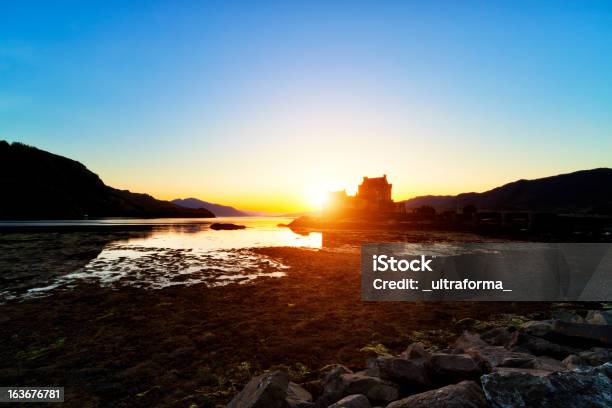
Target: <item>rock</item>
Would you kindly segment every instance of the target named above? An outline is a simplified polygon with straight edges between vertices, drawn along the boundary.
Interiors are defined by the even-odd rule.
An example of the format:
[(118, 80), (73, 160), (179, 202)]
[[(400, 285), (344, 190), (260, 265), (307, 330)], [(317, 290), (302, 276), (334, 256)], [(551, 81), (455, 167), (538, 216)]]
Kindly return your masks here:
[(313, 398), (313, 399), (317, 399), (323, 394), (324, 388), (323, 390), (323, 385), (321, 380), (315, 380), (307, 382), (301, 384), (301, 385), (304, 389), (310, 393)]
[(299, 385), (293, 382), (289, 382), (287, 393), (286, 400), (290, 408), (303, 408), (314, 407), (313, 399), (311, 394), (305, 389)]
[(454, 348), (462, 352), (468, 349), (474, 348), (483, 347), (488, 345), (479, 335), (471, 333), (465, 330), (460, 337), (456, 340), (454, 344)]
[(612, 349), (604, 348), (594, 347), (590, 350), (581, 352), (578, 355), (583, 362), (588, 365), (593, 366), (598, 366), (612, 361)]
[(610, 379), (612, 380), (612, 363), (606, 363), (600, 366), (592, 368), (594, 374), (600, 374), (604, 375)]
[(500, 346), (487, 346), (479, 348), (471, 349), (465, 351), (477, 360), (485, 360), (490, 367), (505, 366), (515, 366), (519, 360), (524, 362), (536, 358), (532, 354), (510, 351)]
[(582, 368), (587, 365), (578, 355), (571, 354), (563, 360), (563, 363), (567, 368), (572, 370), (578, 368)]
[(541, 356), (542, 357), (537, 357), (528, 362), (521, 367), (527, 368), (531, 368), (540, 370), (557, 371), (565, 371), (567, 368), (565, 364), (561, 361), (552, 358)]
[(413, 395), (403, 399), (394, 402), (388, 405), (387, 408), (426, 408), (433, 407), (456, 408), (483, 408), (487, 407), (487, 403), (480, 387), (474, 381), (463, 381), (457, 384), (450, 385), (437, 389)]
[(530, 321), (523, 324), (520, 328), (521, 331), (531, 336), (541, 337), (545, 337), (551, 333), (553, 329), (553, 320), (545, 320), (543, 321)]
[(409, 359), (420, 359), (425, 361), (429, 361), (431, 359), (431, 355), (425, 348), (422, 343), (411, 343), (407, 348), (401, 355), (402, 358)]
[(608, 310), (605, 311), (601, 310), (590, 310), (587, 314), (586, 318), (584, 319), (586, 323), (597, 325), (612, 325), (612, 311)]
[(329, 378), (324, 384), (324, 392), (318, 402), (321, 405), (329, 404), (336, 401), (345, 396), (358, 394), (365, 395), (370, 401), (386, 403), (397, 399), (399, 395), (397, 387), (392, 383), (377, 377), (368, 376), (356, 373), (342, 373)]
[(363, 395), (356, 394), (358, 395), (352, 395), (348, 396), (337, 402), (329, 406), (328, 408), (371, 408), (370, 401), (369, 403), (368, 399)]
[(414, 389), (425, 389), (431, 385), (429, 373), (430, 361), (421, 358), (409, 359), (394, 357), (379, 357), (374, 360), (374, 364), (379, 370), (381, 378), (395, 382), (402, 386)]
[(388, 403), (399, 398), (398, 389), (394, 384), (376, 377), (373, 377), (356, 374), (344, 374), (341, 376), (344, 383), (343, 395), (361, 394), (365, 395), (370, 401)]
[(346, 374), (342, 376), (342, 378), (345, 384), (344, 395), (361, 394), (365, 395), (370, 401), (383, 402), (387, 403), (398, 398), (398, 390), (393, 384), (380, 378), (355, 374)]
[(557, 310), (552, 312), (552, 317), (553, 319), (563, 321), (575, 323), (583, 323), (585, 322), (583, 318), (577, 314), (571, 311), (565, 310), (561, 309), (563, 310)]
[(512, 339), (509, 345), (512, 351), (523, 352), (527, 351), (539, 356), (544, 355), (550, 356), (556, 358), (563, 359), (571, 354), (575, 354), (580, 350), (567, 346), (558, 344), (542, 338), (529, 335), (520, 331), (516, 331), (513, 335)]
[(509, 367), (497, 367), (492, 371), (501, 375), (518, 374), (522, 374), (536, 376), (547, 376), (553, 373), (554, 371), (529, 368)]
[(556, 407), (560, 408), (579, 407), (612, 407), (612, 382), (610, 378), (612, 374), (612, 364), (607, 364), (594, 369), (559, 372), (543, 375), (534, 375), (530, 373), (513, 371), (498, 371), (482, 376), (481, 380), (486, 397), (493, 407), (498, 408), (523, 407)]
[(494, 328), (482, 334), (481, 337), (488, 345), (495, 346), (507, 346), (510, 342), (512, 338), (512, 334), (507, 328), (503, 327), (497, 327), (499, 328)]
[(340, 376), (340, 375), (349, 373), (353, 373), (353, 371), (342, 365), (334, 365), (333, 368), (326, 373), (322, 380), (324, 384), (329, 381)]
[(569, 341), (578, 346), (588, 348), (588, 345), (597, 345), (612, 346), (612, 325), (602, 324), (574, 323), (559, 321), (555, 321), (553, 327), (554, 334), (567, 337)]
[(436, 353), (432, 355), (431, 364), (433, 374), (436, 383), (445, 384), (453, 383), (464, 380), (474, 379), (478, 379), (483, 372), (482, 368), (478, 361), (469, 354), (450, 354)]
[(240, 225), (228, 223), (214, 223), (210, 225), (210, 228), (214, 230), (236, 230), (243, 229), (247, 228), (243, 225)]
[[(476, 360), (481, 359), (486, 361), (490, 367), (504, 367), (525, 368), (552, 371), (561, 371), (567, 369), (566, 365), (560, 361), (549, 357), (543, 356), (537, 357), (528, 353), (510, 351), (500, 346), (489, 346), (481, 348), (466, 350)], [(486, 369), (482, 371), (488, 371)]]
[(287, 403), (286, 399), (289, 382), (287, 375), (280, 371), (273, 371), (275, 372), (265, 373), (250, 380), (241, 392), (234, 397), (227, 406), (227, 408), (287, 408)]
[(344, 392), (345, 384), (342, 378), (342, 375), (347, 374), (354, 374), (351, 370), (346, 367), (341, 365), (337, 365), (328, 372), (324, 377), (322, 381), (323, 393), (317, 401), (318, 404), (326, 406), (335, 402), (345, 396)]
[(380, 370), (373, 364), (371, 364), (371, 367), (369, 367), (363, 370), (356, 372), (356, 374), (360, 374), (362, 375), (376, 377), (380, 377)]

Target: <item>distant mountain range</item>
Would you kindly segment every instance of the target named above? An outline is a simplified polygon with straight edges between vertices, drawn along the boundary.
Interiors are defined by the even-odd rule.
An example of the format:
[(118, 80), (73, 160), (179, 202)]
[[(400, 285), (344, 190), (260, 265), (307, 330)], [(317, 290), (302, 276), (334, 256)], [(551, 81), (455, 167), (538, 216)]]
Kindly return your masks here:
[(184, 199), (175, 199), (171, 201), (173, 203), (177, 205), (185, 208), (196, 209), (203, 208), (210, 211), (218, 217), (233, 217), (248, 216), (251, 214), (237, 209), (233, 207), (207, 202), (196, 198), (186, 198)]
[(0, 201), (0, 218), (9, 219), (73, 219), (111, 217), (132, 217), (147, 218), (170, 217), (214, 217), (213, 213), (205, 209), (188, 209), (166, 201), (158, 200), (146, 194), (133, 193), (126, 190), (119, 190), (105, 185), (101, 179), (79, 162), (19, 143), (10, 143), (0, 140), (0, 190), (2, 194)]
[(597, 169), (578, 171), (571, 173), (530, 180), (518, 180), (482, 193), (465, 193), (454, 196), (437, 196), (433, 195), (417, 197), (404, 201), (407, 208), (411, 209), (425, 205), (434, 207), (438, 211), (462, 209), (467, 205), (475, 205), (478, 210), (534, 210), (577, 213), (612, 214), (612, 168), (598, 168)]
[(314, 212), (285, 213), (279, 212), (270, 212), (258, 211), (240, 210), (233, 207), (212, 203), (195, 198), (188, 198), (184, 199), (175, 199), (171, 201), (173, 203), (183, 207), (195, 209), (200, 208), (204, 208), (214, 213), (218, 217), (241, 217), (245, 216), (274, 217), (284, 217), (293, 218), (305, 215), (313, 215)]

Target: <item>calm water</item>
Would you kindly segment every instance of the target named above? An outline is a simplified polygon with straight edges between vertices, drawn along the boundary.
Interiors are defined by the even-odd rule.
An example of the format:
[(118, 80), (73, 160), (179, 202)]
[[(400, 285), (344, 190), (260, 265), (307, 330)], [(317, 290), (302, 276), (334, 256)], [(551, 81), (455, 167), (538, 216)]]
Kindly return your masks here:
[[(261, 276), (282, 277), (288, 267), (279, 260), (254, 252), (253, 247), (297, 247), (359, 253), (360, 244), (364, 242), (406, 242), (408, 250), (421, 251), (424, 244), (431, 251), (433, 246), (447, 252), (449, 242), (479, 241), (478, 237), (468, 234), (455, 234), (428, 232), (401, 233), (367, 232), (359, 231), (297, 233), (277, 225), (291, 222), (288, 218), (237, 217), (210, 219), (109, 219), (103, 220), (0, 222), (0, 302), (8, 299), (47, 295), (56, 290), (69, 289), (81, 280), (92, 281), (104, 286), (118, 287), (125, 285), (154, 289), (177, 285), (191, 285), (199, 283), (215, 286), (233, 283), (244, 283)], [(222, 222), (246, 225), (247, 229), (227, 231), (210, 230), (211, 222)]]
[[(80, 280), (96, 281), (105, 286), (128, 285), (154, 289), (177, 285), (189, 285), (204, 282), (212, 286), (235, 282), (243, 283), (260, 276), (282, 277), (287, 267), (278, 260), (253, 252), (252, 248), (285, 246), (309, 248), (322, 248), (322, 233), (298, 234), (277, 224), (291, 222), (288, 218), (236, 217), (210, 220), (194, 219), (111, 219), (101, 220), (0, 222), (0, 277), (0, 301), (12, 298), (44, 295), (58, 288), (69, 288)], [(211, 222), (224, 222), (245, 225), (247, 229), (227, 231), (210, 229)], [(34, 232), (26, 229), (18, 233), (1, 233), (8, 227), (36, 227)], [(118, 227), (122, 232), (115, 232)]]

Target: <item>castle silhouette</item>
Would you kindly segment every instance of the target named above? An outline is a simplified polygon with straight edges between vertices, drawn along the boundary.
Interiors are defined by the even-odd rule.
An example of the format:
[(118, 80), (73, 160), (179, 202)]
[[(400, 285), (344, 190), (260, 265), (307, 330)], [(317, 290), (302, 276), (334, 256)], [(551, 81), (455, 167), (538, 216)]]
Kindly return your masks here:
[(372, 178), (364, 176), (362, 182), (358, 187), (358, 191), (356, 195), (352, 196), (348, 195), (345, 190), (330, 192), (327, 202), (323, 209), (322, 217), (335, 219), (350, 218), (376, 217), (393, 218), (405, 214), (405, 206), (402, 202), (397, 203), (392, 200), (392, 185), (388, 181), (386, 175)]

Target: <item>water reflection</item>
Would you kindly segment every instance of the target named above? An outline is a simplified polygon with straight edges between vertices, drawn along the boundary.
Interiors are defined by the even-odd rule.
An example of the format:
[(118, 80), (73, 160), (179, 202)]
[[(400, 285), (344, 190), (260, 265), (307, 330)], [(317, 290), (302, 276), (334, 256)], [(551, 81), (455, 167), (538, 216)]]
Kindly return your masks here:
[[(0, 223), (0, 256), (0, 301), (12, 298), (44, 295), (55, 289), (72, 287), (82, 280), (93, 281), (105, 286), (117, 286), (126, 285), (154, 289), (177, 285), (189, 285), (204, 283), (210, 286), (223, 285), (234, 282), (243, 283), (261, 276), (283, 276), (287, 268), (281, 261), (253, 252), (252, 247), (298, 247), (358, 253), (362, 243), (402, 242), (427, 247), (430, 252), (436, 244), (454, 242), (481, 242), (481, 238), (475, 234), (414, 231), (416, 232), (355, 231), (315, 232), (278, 227), (291, 221), (282, 218), (244, 217), (240, 218), (157, 220), (114, 219), (110, 220), (16, 222)], [(211, 221), (246, 225), (246, 230), (210, 230)]]
[(243, 230), (217, 231), (210, 229), (211, 221), (182, 219), (176, 220), (115, 220), (17, 222), (3, 223), (5, 234), (0, 234), (0, 269), (2, 276), (0, 283), (0, 300), (44, 295), (55, 289), (72, 287), (81, 280), (95, 281), (104, 286), (116, 286), (127, 285), (155, 289), (171, 286), (204, 283), (211, 286), (247, 282), (260, 276), (282, 277), (287, 267), (278, 260), (253, 252), (250, 248), (288, 246), (294, 247), (321, 248), (322, 233), (300, 235), (277, 225), (291, 220), (280, 218), (249, 218), (217, 218), (214, 222), (228, 222), (245, 225)]

